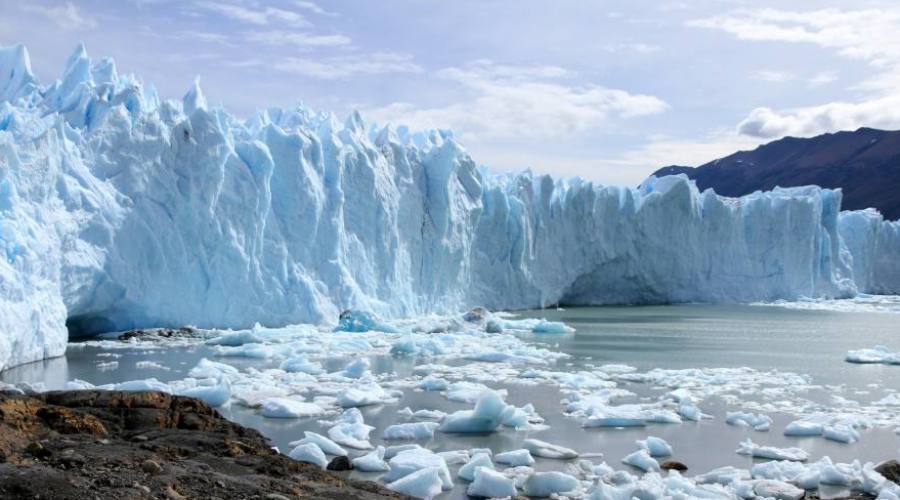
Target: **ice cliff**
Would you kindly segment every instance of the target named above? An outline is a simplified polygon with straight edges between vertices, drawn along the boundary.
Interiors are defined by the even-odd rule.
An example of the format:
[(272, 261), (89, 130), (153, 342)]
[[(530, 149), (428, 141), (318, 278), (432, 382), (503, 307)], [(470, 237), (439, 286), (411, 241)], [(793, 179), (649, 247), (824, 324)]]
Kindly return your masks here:
[(848, 296), (861, 291), (900, 292), (900, 228), (872, 212), (840, 213), (841, 192), (813, 187), (782, 189), (733, 199), (699, 191), (684, 177), (649, 178), (638, 190), (530, 174), (493, 175), (478, 167), (448, 131), (410, 132), (404, 128), (368, 128), (356, 113), (340, 124), (333, 116), (303, 109), (265, 109), (246, 121), (208, 105), (196, 83), (180, 102), (163, 100), (133, 76), (119, 75), (112, 60), (92, 61), (81, 46), (68, 60), (61, 80), (41, 86), (32, 74), (26, 49), (19, 46), (0, 49), (0, 253), (0, 368), (63, 353), (68, 335), (148, 326), (242, 327), (331, 320), (349, 306), (390, 316), (460, 309), (478, 304), (494, 308), (528, 308), (557, 303), (580, 304), (743, 301)]

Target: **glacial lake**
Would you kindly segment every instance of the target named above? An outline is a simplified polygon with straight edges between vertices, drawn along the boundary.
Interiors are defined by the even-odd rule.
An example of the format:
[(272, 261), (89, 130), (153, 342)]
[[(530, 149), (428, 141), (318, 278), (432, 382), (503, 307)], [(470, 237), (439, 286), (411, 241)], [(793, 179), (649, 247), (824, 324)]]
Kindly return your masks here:
[[(895, 312), (852, 312), (753, 305), (672, 305), (666, 306), (572, 308), (521, 312), (519, 316), (565, 322), (577, 331), (565, 334), (518, 334), (527, 343), (571, 355), (553, 362), (552, 370), (572, 372), (608, 364), (633, 366), (637, 371), (749, 367), (759, 372), (794, 373), (808, 376), (815, 387), (803, 396), (822, 407), (867, 405), (900, 389), (900, 366), (851, 364), (844, 361), (846, 351), (883, 345), (900, 352), (900, 315)], [(837, 462), (861, 460), (877, 462), (900, 456), (900, 436), (894, 425), (863, 429), (859, 443), (844, 444), (817, 437), (785, 437), (781, 430), (798, 416), (782, 411), (765, 412), (775, 421), (767, 433), (725, 424), (725, 412), (742, 409), (740, 404), (714, 397), (702, 401), (702, 410), (714, 418), (679, 424), (652, 424), (637, 428), (582, 428), (580, 419), (564, 415), (560, 401), (566, 397), (558, 386), (539, 384), (522, 384), (510, 381), (486, 385), (508, 391), (507, 402), (516, 406), (532, 403), (549, 428), (525, 431), (508, 429), (485, 435), (435, 434), (432, 440), (418, 443), (434, 451), (491, 447), (494, 453), (520, 448), (524, 438), (535, 438), (575, 449), (596, 464), (604, 460), (614, 468), (636, 472), (620, 460), (637, 449), (634, 441), (652, 435), (665, 439), (676, 450), (672, 458), (688, 465), (688, 475), (703, 473), (722, 465), (750, 468), (755, 460), (735, 453), (739, 442), (751, 437), (758, 444), (803, 447), (813, 461), (827, 455)], [(63, 357), (13, 368), (0, 375), (3, 382), (43, 383), (47, 389), (61, 389), (68, 380), (80, 379), (97, 385), (153, 377), (163, 381), (181, 379), (203, 357), (230, 364), (240, 369), (278, 367), (277, 360), (217, 357), (213, 347), (200, 344), (155, 350), (115, 349), (113, 353), (100, 347), (74, 347)], [(283, 451), (290, 451), (288, 443), (301, 438), (306, 429), (326, 434), (331, 417), (292, 419), (263, 418), (256, 410), (233, 404), (219, 409), (227, 418), (261, 430)], [(367, 424), (374, 426), (372, 444), (399, 444), (381, 440), (381, 432), (390, 424), (409, 421), (396, 413), (404, 407), (452, 412), (472, 406), (448, 400), (438, 393), (405, 388), (399, 402), (360, 408)], [(370, 360), (373, 373), (409, 377), (425, 360), (412, 356), (377, 355)], [(656, 398), (661, 393), (642, 384), (619, 381), (619, 387), (635, 392), (638, 402)], [(537, 458), (536, 470), (570, 470), (574, 462)], [(320, 360), (327, 371), (338, 371), (347, 364), (347, 358), (338, 356)], [(455, 477), (455, 488), (438, 498), (465, 498), (466, 482)], [(136, 368), (141, 361), (152, 361), (166, 368)], [(353, 472), (353, 477), (376, 480), (378, 475)], [(116, 367), (100, 370), (97, 365), (115, 359)], [(351, 457), (364, 454), (351, 450)], [(748, 402), (757, 397), (749, 393)]]

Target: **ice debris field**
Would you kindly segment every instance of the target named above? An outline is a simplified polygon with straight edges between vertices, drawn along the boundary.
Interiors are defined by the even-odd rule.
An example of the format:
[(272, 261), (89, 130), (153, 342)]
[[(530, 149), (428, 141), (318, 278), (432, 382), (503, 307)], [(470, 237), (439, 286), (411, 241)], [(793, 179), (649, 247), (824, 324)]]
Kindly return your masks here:
[[(818, 439), (854, 446), (877, 429), (900, 432), (900, 395), (895, 388), (868, 388), (881, 398), (867, 405), (839, 396), (841, 388), (818, 386), (809, 376), (781, 371), (761, 371), (748, 368), (654, 369), (643, 372), (623, 364), (588, 364), (566, 369), (568, 356), (528, 339), (569, 335), (573, 330), (562, 323), (518, 318), (477, 308), (462, 316), (429, 316), (406, 320), (383, 320), (371, 313), (349, 310), (333, 328), (302, 325), (273, 329), (258, 326), (248, 330), (195, 332), (181, 337), (132, 336), (126, 340), (103, 339), (71, 344), (72, 352), (94, 350), (98, 364), (117, 362), (125, 352), (157, 352), (162, 360), (172, 350), (204, 349), (205, 356), (181, 377), (139, 379), (96, 386), (102, 389), (155, 390), (197, 397), (226, 413), (240, 409), (272, 423), (294, 420), (313, 422), (323, 430), (298, 432), (281, 451), (294, 459), (325, 467), (334, 457), (347, 456), (355, 471), (396, 491), (426, 499), (442, 495), (504, 498), (518, 495), (575, 499), (750, 498), (799, 499), (809, 490), (829, 487), (844, 491), (866, 492), (881, 499), (899, 499), (900, 487), (876, 472), (873, 463), (856, 461), (842, 463), (799, 447), (769, 445), (771, 434)], [(665, 461), (680, 458), (679, 449), (656, 435), (669, 427), (692, 429), (702, 423), (744, 430), (745, 439), (732, 443), (733, 453), (758, 459), (748, 468), (725, 466), (704, 470), (675, 471)], [(629, 453), (608, 456), (590, 437), (571, 447), (553, 442), (552, 412), (564, 419), (555, 425), (590, 432), (614, 433), (641, 427), (644, 437), (635, 441)], [(519, 406), (507, 403), (508, 393), (516, 388), (553, 388), (558, 401), (545, 402), (541, 413), (530, 402)], [(408, 393), (434, 394), (457, 408), (446, 412), (432, 407), (402, 407), (397, 403)], [(894, 355), (881, 347), (848, 353), (848, 361), (879, 362)], [(438, 449), (440, 435), (471, 436), (473, 446), (456, 449)], [(362, 411), (376, 406), (390, 416), (379, 429), (367, 422)], [(500, 446), (477, 446), (497, 434), (508, 436)], [(95, 388), (84, 380), (70, 380), (67, 389)], [(394, 369), (376, 369), (386, 357), (398, 361)], [(811, 397), (816, 391), (831, 395), (825, 405)], [(788, 416), (787, 424), (773, 425), (775, 415)], [(403, 359), (413, 362), (404, 369), (396, 368)], [(145, 362), (139, 369), (159, 369)]]
[(810, 186), (761, 192), (735, 199), (700, 191), (685, 177), (648, 178), (639, 188), (603, 186), (577, 179), (562, 180), (530, 173), (495, 174), (477, 165), (448, 130), (411, 131), (404, 127), (367, 125), (356, 112), (343, 121), (302, 107), (262, 109), (245, 120), (208, 103), (197, 83), (179, 100), (163, 100), (136, 76), (119, 74), (112, 59), (92, 60), (82, 45), (72, 53), (59, 80), (43, 85), (33, 75), (25, 46), (0, 47), (0, 369), (64, 353), (68, 337), (145, 327), (251, 328), (257, 321), (271, 327), (328, 321), (347, 308), (393, 317), (461, 311), (480, 304), (493, 310), (565, 305), (694, 302), (740, 302), (853, 297), (860, 293), (900, 293), (900, 223), (886, 221), (874, 210), (841, 212), (841, 191)]

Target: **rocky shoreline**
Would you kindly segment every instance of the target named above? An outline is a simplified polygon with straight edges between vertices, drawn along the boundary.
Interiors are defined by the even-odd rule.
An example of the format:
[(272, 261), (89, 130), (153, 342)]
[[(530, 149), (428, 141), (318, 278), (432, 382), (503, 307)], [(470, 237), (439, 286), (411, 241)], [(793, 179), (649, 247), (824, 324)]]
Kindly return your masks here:
[(0, 393), (0, 498), (59, 499), (223, 499), (279, 500), (292, 498), (358, 500), (408, 497), (396, 494), (375, 483), (350, 480), (312, 465), (295, 461), (275, 451), (268, 440), (258, 431), (230, 422), (200, 400), (154, 392), (89, 391), (52, 392), (33, 394)]

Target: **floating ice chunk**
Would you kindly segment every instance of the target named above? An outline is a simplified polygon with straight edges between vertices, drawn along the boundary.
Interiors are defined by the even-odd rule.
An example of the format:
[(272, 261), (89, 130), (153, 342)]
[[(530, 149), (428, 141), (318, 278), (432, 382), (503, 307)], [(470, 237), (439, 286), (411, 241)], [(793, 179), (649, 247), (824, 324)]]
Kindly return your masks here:
[(768, 415), (760, 414), (756, 414), (749, 412), (728, 412), (726, 415), (726, 423), (737, 426), (750, 427), (757, 431), (767, 431), (771, 428), (772, 420)]
[(469, 486), (467, 490), (467, 494), (473, 497), (496, 498), (508, 498), (516, 496), (517, 492), (514, 480), (501, 473), (486, 467), (478, 467), (474, 473), (474, 480)]
[(298, 461), (311, 463), (316, 465), (323, 469), (327, 468), (328, 461), (324, 452), (314, 443), (304, 443), (298, 445), (290, 452), (288, 456), (293, 459)]
[(340, 418), (341, 421), (328, 430), (328, 434), (331, 439), (337, 443), (353, 448), (360, 449), (369, 449), (373, 447), (369, 441), (369, 434), (375, 428), (365, 424), (361, 412), (356, 408), (351, 408), (345, 411)]
[(349, 363), (341, 373), (345, 377), (354, 379), (358, 379), (370, 374), (369, 367), (370, 369), (370, 361), (366, 358), (361, 358)]
[(464, 465), (458, 470), (457, 476), (467, 481), (474, 481), (477, 468), (485, 468), (494, 469), (494, 466), (489, 455), (484, 453), (477, 453)]
[(502, 397), (496, 391), (485, 391), (479, 398), (473, 410), (464, 410), (455, 412), (444, 417), (439, 428), (440, 432), (455, 433), (486, 433), (493, 432), (501, 423), (504, 412), (508, 408)]
[(354, 469), (363, 472), (386, 472), (391, 469), (388, 464), (384, 459), (385, 453), (385, 449), (383, 446), (379, 446), (369, 453), (360, 457), (353, 459), (351, 462)]
[(695, 477), (695, 481), (700, 484), (706, 484), (713, 483), (723, 485), (728, 485), (734, 482), (747, 480), (751, 478), (750, 471), (730, 466), (724, 466), (712, 470), (704, 474), (699, 475)]
[(97, 386), (86, 381), (79, 379), (74, 379), (65, 383), (64, 390), (68, 391), (73, 390), (88, 390), (93, 389)]
[(497, 454), (494, 459), (498, 463), (514, 467), (521, 466), (528, 466), (532, 465), (536, 462), (527, 449), (518, 449)]
[(523, 490), (526, 496), (535, 497), (548, 497), (554, 494), (560, 494), (579, 491), (581, 485), (579, 481), (571, 475), (556, 471), (549, 471), (547, 472), (536, 472), (529, 477), (524, 483)]
[(578, 457), (578, 453), (571, 449), (532, 438), (524, 440), (523, 447), (530, 452), (532, 456), (555, 459), (572, 459)]
[(310, 431), (304, 431), (304, 438), (298, 441), (290, 443), (291, 445), (300, 444), (312, 443), (318, 446), (322, 451), (328, 455), (339, 456), (347, 456), (346, 450), (330, 439), (317, 433)]
[(798, 500), (804, 497), (805, 491), (790, 484), (785, 482), (773, 480), (761, 480), (754, 485), (754, 493), (761, 498), (772, 498), (778, 500)]
[(206, 345), (213, 345), (235, 347), (253, 343), (261, 343), (264, 341), (252, 332), (253, 331), (246, 330), (238, 331), (226, 333), (217, 337), (212, 338), (206, 341)]
[(390, 482), (423, 469), (437, 469), (442, 488), (447, 490), (451, 489), (453, 484), (451, 475), (445, 461), (438, 455), (424, 448), (417, 448), (400, 452), (389, 460), (390, 471), (382, 479), (386, 482)]
[(261, 416), (269, 418), (299, 418), (322, 415), (325, 409), (314, 403), (304, 402), (282, 397), (271, 397), (262, 401), (261, 406)]
[(806, 461), (809, 457), (807, 452), (799, 448), (794, 447), (784, 448), (779, 448), (771, 446), (761, 446), (754, 443), (750, 438), (740, 443), (737, 453), (739, 454), (752, 456), (756, 458), (763, 458), (775, 460), (800, 461)]
[(323, 373), (322, 365), (319, 363), (309, 361), (306, 357), (301, 356), (290, 358), (281, 363), (280, 368), (289, 373), (305, 373), (313, 375), (317, 375)]
[(120, 391), (133, 392), (158, 391), (170, 394), (174, 392), (170, 385), (159, 381), (155, 378), (148, 378), (150, 379), (128, 381), (112, 385), (112, 389)]
[(434, 377), (427, 377), (421, 381), (418, 385), (418, 387), (426, 391), (442, 391), (448, 389), (449, 385), (448, 381), (442, 378)]
[(531, 328), (532, 332), (537, 333), (555, 334), (566, 333), (570, 333), (575, 331), (575, 329), (566, 325), (561, 322), (555, 322), (542, 319)]
[(470, 454), (468, 450), (452, 450), (436, 453), (444, 459), (448, 466), (451, 465), (458, 465), (467, 463), (470, 459)]
[(206, 358), (202, 358), (188, 373), (188, 376), (199, 379), (204, 378), (219, 378), (225, 376), (234, 376), (239, 374), (239, 370), (233, 366), (223, 363), (210, 360)]
[(100, 362), (96, 364), (96, 369), (101, 372), (106, 371), (117, 369), (119, 365), (119, 361), (110, 361), (108, 362)]
[(797, 420), (790, 423), (785, 427), (784, 434), (786, 436), (796, 436), (800, 437), (811, 436), (821, 436), (824, 429), (825, 423), (820, 421), (804, 420)]
[(644, 440), (635, 441), (637, 445), (648, 452), (651, 457), (659, 457), (670, 456), (674, 453), (672, 447), (664, 440), (658, 437), (649, 436)]
[(440, 478), (440, 471), (435, 468), (423, 468), (402, 477), (392, 482), (386, 484), (386, 488), (399, 493), (426, 500), (430, 500), (442, 492), (442, 482)]
[(700, 409), (696, 405), (691, 402), (687, 401), (682, 401), (679, 406), (678, 413), (681, 417), (687, 420), (692, 421), (699, 421), (709, 416), (702, 413)]
[(622, 405), (620, 406), (607, 406), (594, 409), (589, 417), (582, 422), (582, 427), (586, 428), (603, 427), (642, 427), (646, 425), (646, 416), (640, 408), (635, 405)]
[(442, 420), (447, 414), (439, 410), (422, 409), (414, 412), (408, 407), (398, 411), (398, 414), (404, 416), (420, 420)]
[[(453, 401), (462, 402), (470, 404), (475, 404), (484, 392), (492, 390), (483, 384), (465, 381), (452, 383), (447, 389), (445, 396), (448, 400)], [(499, 393), (503, 391), (495, 391)]]
[(658, 472), (661, 470), (658, 462), (650, 455), (646, 449), (641, 449), (626, 456), (622, 461), (627, 464), (635, 467), (645, 472)]
[(276, 351), (272, 346), (263, 344), (253, 343), (231, 347), (229, 346), (214, 346), (214, 351), (216, 356), (225, 357), (233, 357), (259, 359), (268, 359), (276, 356)]
[(892, 393), (877, 401), (873, 402), (873, 405), (880, 406), (900, 406), (900, 393)]
[(435, 430), (438, 428), (439, 424), (435, 422), (416, 422), (410, 423), (395, 424), (388, 427), (384, 430), (383, 435), (384, 439), (397, 439), (416, 440), (429, 439), (433, 438)]
[(348, 388), (343, 391), (337, 396), (336, 401), (337, 405), (344, 408), (368, 406), (380, 404), (393, 400), (378, 384), (372, 382), (365, 384), (357, 385)]
[(851, 350), (847, 352), (845, 360), (854, 363), (869, 363), (892, 364), (900, 364), (900, 352), (891, 352), (886, 346), (880, 345), (870, 349)]
[(657, 409), (655, 410), (648, 410), (646, 413), (646, 422), (650, 423), (673, 424), (678, 424), (682, 423), (682, 418), (676, 413), (670, 410)]
[(860, 440), (860, 433), (850, 425), (840, 424), (823, 427), (822, 434), (823, 437), (828, 440), (844, 443), (854, 443)]
[(423, 449), (419, 444), (409, 443), (410, 444), (395, 445), (386, 447), (385, 454), (385, 459), (389, 460), (401, 452), (410, 450)]
[(391, 326), (383, 322), (373, 313), (365, 311), (348, 310), (341, 313), (338, 325), (334, 331), (353, 332), (357, 332), (361, 333), (371, 331), (377, 331), (396, 334), (397, 330)]
[(171, 370), (170, 368), (157, 362), (153, 361), (145, 360), (147, 361), (139, 361), (134, 364), (137, 369), (156, 369), (168, 371)]
[(205, 386), (198, 386), (177, 391), (177, 394), (184, 396), (196, 398), (201, 400), (213, 407), (219, 407), (228, 403), (231, 397), (231, 389), (227, 382), (221, 381), (215, 385)]

